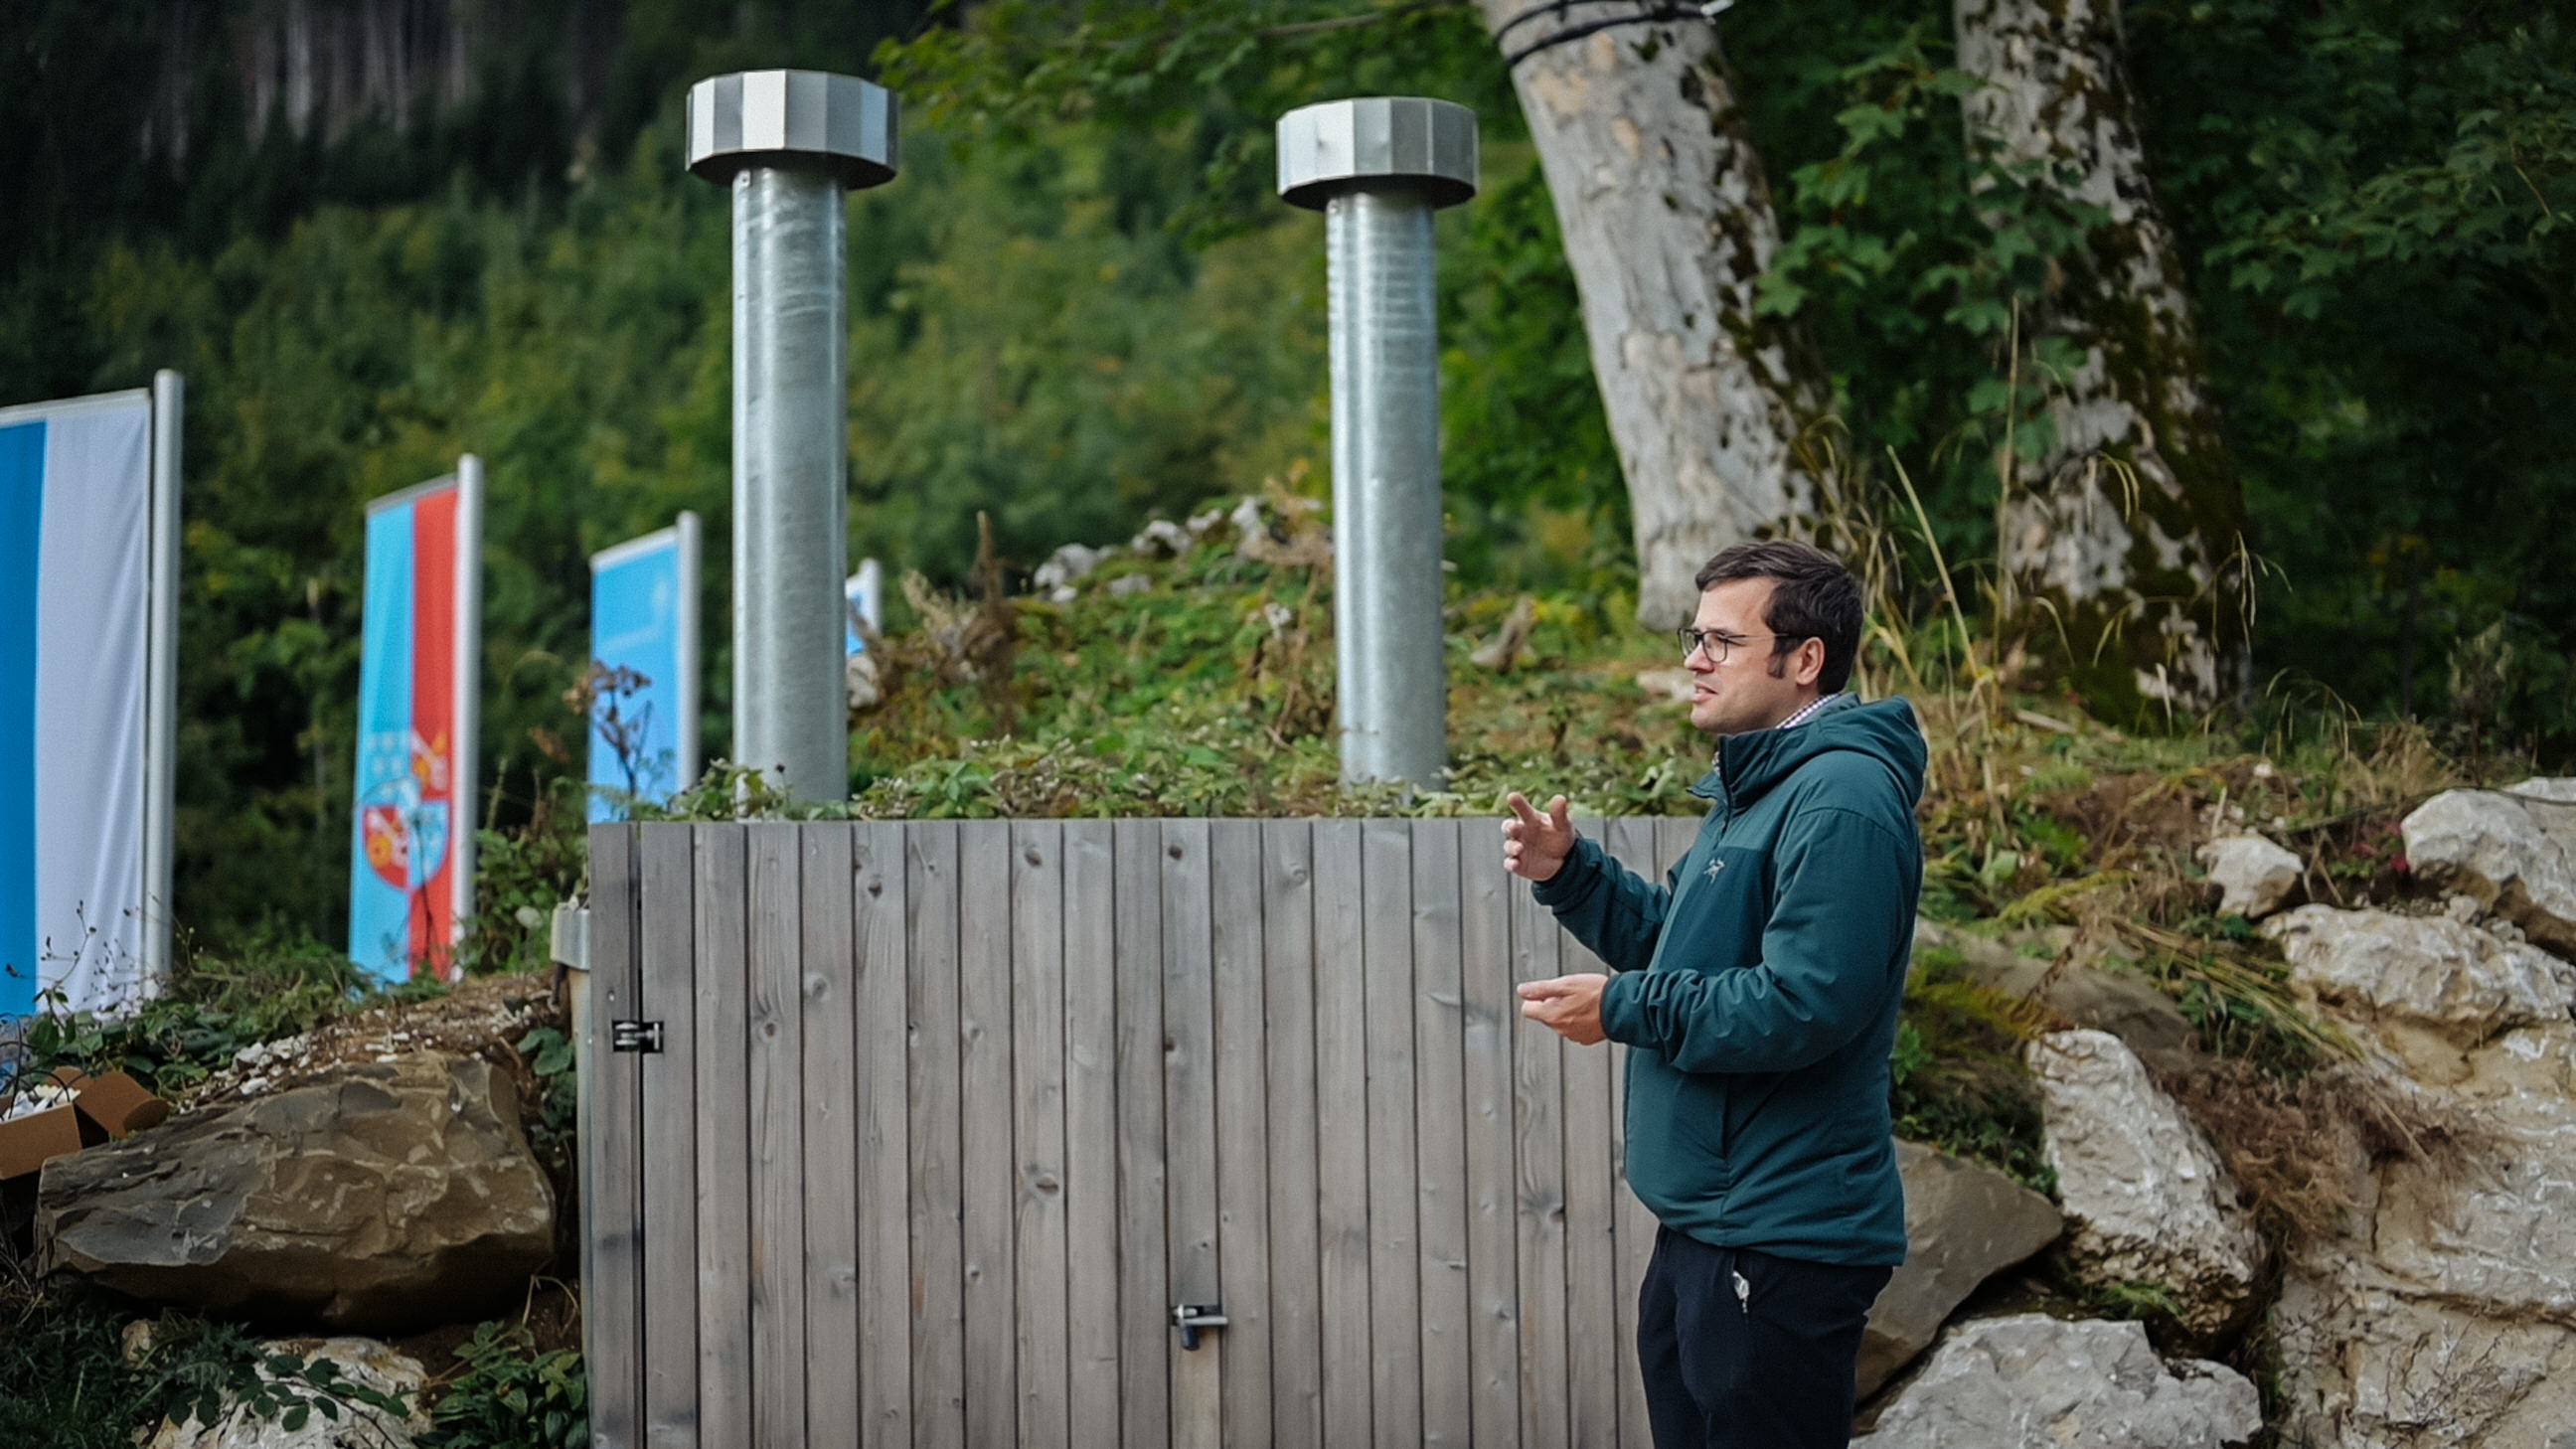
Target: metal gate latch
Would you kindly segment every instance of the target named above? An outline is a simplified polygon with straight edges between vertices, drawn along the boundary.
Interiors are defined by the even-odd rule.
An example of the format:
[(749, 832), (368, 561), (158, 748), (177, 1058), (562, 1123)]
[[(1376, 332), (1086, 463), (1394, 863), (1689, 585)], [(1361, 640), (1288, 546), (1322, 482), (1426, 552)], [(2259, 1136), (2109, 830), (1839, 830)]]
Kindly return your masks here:
[(1172, 1322), (1182, 1335), (1181, 1347), (1185, 1350), (1193, 1351), (1200, 1348), (1201, 1330), (1227, 1327), (1228, 1321), (1219, 1304), (1175, 1304), (1172, 1310)]
[(664, 1025), (663, 1021), (618, 1020), (611, 1023), (611, 1051), (617, 1053), (661, 1053), (664, 1048)]

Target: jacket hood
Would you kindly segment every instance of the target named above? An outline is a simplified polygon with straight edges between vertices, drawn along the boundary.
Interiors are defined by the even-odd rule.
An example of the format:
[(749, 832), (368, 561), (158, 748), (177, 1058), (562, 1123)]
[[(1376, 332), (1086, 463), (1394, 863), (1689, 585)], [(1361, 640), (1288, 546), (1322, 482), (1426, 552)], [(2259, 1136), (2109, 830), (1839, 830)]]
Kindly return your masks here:
[(1900, 696), (1865, 704), (1846, 694), (1830, 702), (1799, 726), (1721, 737), (1716, 767), (1692, 788), (1692, 793), (1742, 809), (1817, 756), (1836, 751), (1860, 752), (1880, 762), (1898, 779), (1909, 808), (1921, 800), (1928, 763), (1928, 745), (1911, 702)]

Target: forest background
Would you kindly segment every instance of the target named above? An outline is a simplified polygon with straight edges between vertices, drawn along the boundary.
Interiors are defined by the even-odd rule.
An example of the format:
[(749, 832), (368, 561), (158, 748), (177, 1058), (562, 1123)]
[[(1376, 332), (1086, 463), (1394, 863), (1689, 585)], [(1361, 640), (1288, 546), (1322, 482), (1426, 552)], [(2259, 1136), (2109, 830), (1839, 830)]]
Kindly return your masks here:
[[(1016, 567), (1279, 481), (1320, 492), (1327, 437), (1321, 226), (1270, 195), (1270, 125), (1289, 106), (1353, 93), (1435, 94), (1474, 106), (1486, 138), (1483, 194), (1441, 217), (1445, 466), (1457, 591), (1549, 590), (1629, 629), (1636, 578), (1623, 490), (1550, 201), (1498, 51), (1469, 6), (1348, 0), (1174, 0), (1087, 28), (1098, 7), (735, 0), (346, 0), (36, 0), (0, 28), (0, 404), (138, 385), (164, 365), (187, 373), (178, 915), (203, 944), (342, 933), (364, 500), (483, 454), (489, 467), (483, 782), (489, 824), (513, 825), (580, 768), (580, 724), (562, 700), (587, 663), (587, 553), (696, 509), (711, 523), (704, 617), (726, 618), (730, 312), (726, 193), (682, 173), (676, 143), (687, 81), (754, 65), (890, 74), (908, 108), (902, 178), (851, 203), (852, 553), (963, 588), (984, 512)], [(2151, 177), (2180, 244), (2259, 562), (2250, 712), (2457, 720), (2545, 763), (2576, 757), (2576, 405), (2576, 38), (2541, 0), (2178, 0), (2119, 12)], [(1902, 464), (1924, 505), (1900, 547), (1927, 588), (1931, 544), (1955, 561), (1995, 556), (1996, 442), (2025, 411), (2011, 324), (2079, 238), (1990, 225), (1971, 190), (1946, 2), (1743, 0), (1716, 18), (1787, 239), (1761, 294), (1816, 337), (1851, 456)], [(317, 16), (443, 38), (442, 75), (401, 108), (279, 89), (271, 46)], [(723, 754), (730, 666), (721, 629), (708, 640), (705, 740)]]

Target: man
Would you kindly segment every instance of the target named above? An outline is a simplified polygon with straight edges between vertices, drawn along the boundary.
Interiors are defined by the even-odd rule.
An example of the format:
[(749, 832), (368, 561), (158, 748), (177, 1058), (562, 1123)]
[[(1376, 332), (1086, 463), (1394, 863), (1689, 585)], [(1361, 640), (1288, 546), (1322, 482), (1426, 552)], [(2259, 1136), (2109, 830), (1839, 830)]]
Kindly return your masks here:
[(1847, 1444), (1857, 1353), (1867, 1312), (1905, 1252), (1902, 1193), (1892, 1148), (1888, 1067), (1906, 975), (1923, 858), (1914, 816), (1928, 753), (1910, 706), (1900, 699), (1865, 705), (1845, 692), (1864, 616), (1856, 582), (1836, 559), (1801, 543), (1767, 542), (1729, 547), (1700, 571), (1696, 621), (1680, 633), (1693, 683), (1691, 722), (1718, 738), (1713, 768), (1692, 790), (1713, 805), (1690, 852), (1661, 887), (1631, 874), (1573, 831), (1562, 795), (1542, 815), (1516, 792), (1504, 830), (1506, 863), (1616, 975), (1579, 974), (1521, 985), (1522, 1013), (1582, 1046), (1610, 1039), (1629, 1045), (1626, 1165), (1632, 1188), (1662, 1224), (1640, 1296), (1638, 1355), (1657, 1449), (1789, 1449)]

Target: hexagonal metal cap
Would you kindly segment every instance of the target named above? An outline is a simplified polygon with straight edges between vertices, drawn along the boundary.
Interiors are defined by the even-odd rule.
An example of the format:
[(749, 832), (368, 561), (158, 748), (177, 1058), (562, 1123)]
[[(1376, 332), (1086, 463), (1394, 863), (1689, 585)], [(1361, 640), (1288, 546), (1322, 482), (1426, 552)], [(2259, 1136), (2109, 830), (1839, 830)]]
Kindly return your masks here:
[(881, 184), (894, 178), (898, 165), (897, 102), (892, 92), (854, 77), (812, 71), (768, 70), (714, 77), (695, 83), (688, 93), (687, 169), (718, 183), (751, 166), (786, 166), (824, 170), (853, 190)]
[(1278, 191), (1291, 204), (1321, 210), (1334, 195), (1349, 190), (1404, 186), (1424, 190), (1435, 206), (1453, 205), (1473, 197), (1479, 182), (1478, 128), (1472, 109), (1434, 98), (1349, 98), (1303, 107), (1282, 117), (1277, 124)]

